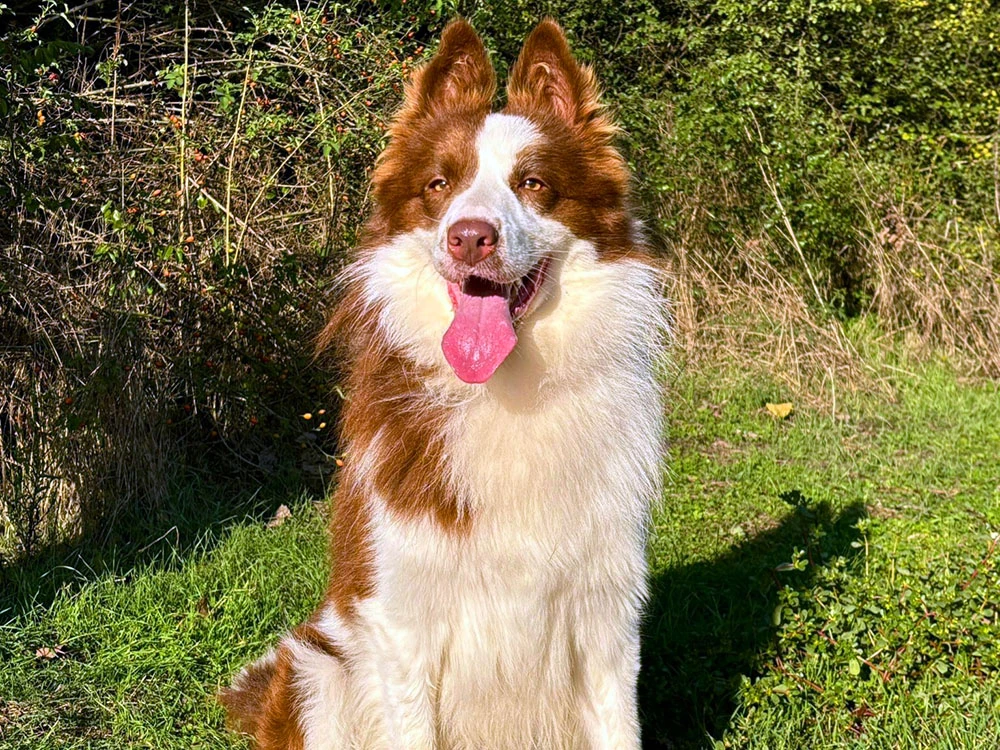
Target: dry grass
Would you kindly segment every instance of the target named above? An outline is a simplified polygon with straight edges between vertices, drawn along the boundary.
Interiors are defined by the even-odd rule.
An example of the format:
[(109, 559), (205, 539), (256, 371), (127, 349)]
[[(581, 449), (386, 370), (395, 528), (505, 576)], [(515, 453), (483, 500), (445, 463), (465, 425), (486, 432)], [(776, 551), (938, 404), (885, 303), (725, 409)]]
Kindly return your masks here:
[(677, 231), (666, 243), (666, 261), (680, 358), (688, 367), (712, 367), (722, 362), (784, 382), (801, 400), (834, 410), (838, 390), (862, 390), (893, 398), (893, 380), (921, 359), (945, 357), (970, 378), (1000, 377), (1000, 266), (993, 218), (971, 231), (954, 219), (943, 228), (923, 215), (917, 205), (868, 194), (864, 161), (858, 152), (855, 178), (864, 209), (865, 223), (858, 227), (859, 247), (854, 274), (864, 281), (865, 308), (859, 318), (847, 322), (828, 312), (830, 290), (810, 271), (767, 164), (759, 166), (783, 222), (770, 232), (721, 246), (708, 229), (707, 205), (738, 206), (742, 196), (716, 174), (694, 182), (713, 195), (675, 195), (661, 204), (661, 216), (670, 216)]
[(946, 235), (937, 242), (920, 237), (918, 224), (908, 216), (905, 207), (892, 207), (867, 237), (867, 272), (871, 285), (871, 309), (888, 331), (909, 337), (924, 355), (933, 351), (946, 353), (972, 374), (1000, 378), (1000, 259), (996, 254), (996, 237), (987, 238), (987, 230), (979, 228), (963, 238), (961, 224), (953, 222), (946, 229)]
[(673, 245), (668, 263), (669, 291), (673, 305), (677, 339), (685, 366), (710, 368), (724, 361), (743, 371), (758, 372), (787, 385), (796, 397), (817, 406), (832, 406), (838, 389), (877, 391), (891, 398), (892, 390), (886, 371), (879, 368), (847, 333), (842, 322), (832, 317), (821, 318), (810, 303), (810, 286), (797, 283), (782, 275), (769, 260), (764, 239), (745, 242), (731, 257), (732, 266), (722, 267), (712, 256), (683, 244)]
[(692, 368), (725, 361), (739, 368), (759, 372), (787, 384), (794, 393), (813, 404), (829, 406), (838, 389), (874, 391), (892, 398), (893, 381), (907, 361), (945, 356), (968, 377), (1000, 377), (1000, 284), (984, 237), (979, 260), (919, 239), (909, 225), (894, 214), (890, 224), (867, 238), (866, 276), (870, 281), (868, 321), (847, 323), (817, 311), (811, 286), (781, 273), (773, 263), (775, 239), (751, 239), (724, 254), (705, 250), (705, 245), (670, 242), (667, 264), (677, 339), (681, 358)]

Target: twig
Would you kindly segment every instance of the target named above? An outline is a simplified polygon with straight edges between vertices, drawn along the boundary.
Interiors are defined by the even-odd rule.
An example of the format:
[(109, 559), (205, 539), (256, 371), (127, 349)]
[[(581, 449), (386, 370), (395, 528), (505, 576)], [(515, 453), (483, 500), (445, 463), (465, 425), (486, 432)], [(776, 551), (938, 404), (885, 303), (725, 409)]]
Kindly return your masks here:
[[(223, 205), (211, 194), (203, 187), (197, 185), (194, 180), (189, 178), (189, 182), (193, 184), (198, 189), (199, 195), (203, 197), (217, 210), (223, 213), (226, 222), (233, 221), (245, 230), (254, 232), (248, 225), (246, 221), (231, 213), (228, 207)], [(260, 236), (254, 231), (255, 236)]]
[(253, 51), (251, 47), (247, 60), (241, 94), (240, 103), (234, 127), (227, 171), (224, 216), (224, 244), (225, 262), (228, 267), (231, 260), (235, 262), (236, 254), (231, 255), (231, 244), (230, 240), (231, 218), (232, 178), (236, 152), (242, 119), (245, 108), (246, 98), (251, 70)]
[[(331, 115), (327, 114), (319, 119), (318, 123), (291, 149), (278, 166), (268, 177), (263, 180), (263, 184), (256, 194), (247, 211), (247, 215), (252, 215), (258, 204), (265, 194), (271, 182), (289, 162), (326, 122)], [(238, 254), (243, 245), (250, 223), (245, 223), (242, 231), (237, 241), (236, 253)]]
[(960, 589), (963, 591), (969, 587), (978, 575), (983, 565), (988, 562), (988, 561), (994, 552), (1000, 539), (1000, 534), (996, 534), (994, 535), (986, 553), (982, 559), (977, 565), (971, 576), (966, 581), (961, 584)]
[[(858, 655), (858, 659), (867, 666), (881, 678), (883, 683), (887, 683), (892, 679), (890, 675), (876, 666), (866, 658)], [(834, 638), (829, 635), (821, 628), (818, 633), (831, 644), (836, 647), (840, 645), (838, 643)]]
[[(796, 235), (788, 214), (781, 200), (776, 184), (769, 176), (764, 164), (770, 169), (769, 162), (765, 155), (762, 161), (758, 160), (758, 164), (765, 182), (779, 209), (786, 232), (789, 240), (797, 252), (803, 265), (817, 300), (821, 307), (826, 307), (826, 303), (822, 296)], [(750, 114), (754, 122), (760, 144), (764, 144), (763, 136), (755, 116), (751, 110)], [(752, 139), (749, 129), (744, 127), (748, 139)]]
[(189, 13), (189, 0), (185, 0), (184, 15), (184, 68), (183, 87), (181, 99), (182, 106), (181, 110), (179, 164), (180, 198), (178, 236), (179, 245), (183, 248), (188, 234), (186, 230), (189, 197), (186, 176), (186, 138), (189, 74), (189, 46), (190, 36)]
[(1000, 115), (998, 115), (997, 125), (999, 129), (993, 133), (994, 151), (993, 170), (994, 182), (994, 193), (995, 211), (998, 223), (1000, 225)]
[(112, 89), (111, 115), (110, 140), (113, 147), (115, 143), (116, 118), (117, 108), (118, 82), (118, 72), (120, 56), (121, 38), (121, 0), (119, 0), (116, 17), (116, 21), (115, 42), (112, 53), (113, 72)]
[[(333, 171), (332, 161), (328, 150), (325, 150), (325, 158), (327, 169), (328, 196), (330, 203), (330, 212), (333, 213), (337, 207), (333, 177)], [(320, 119), (325, 122), (324, 104), (317, 74), (311, 77), (315, 89)], [(333, 225), (327, 222), (327, 235), (324, 239), (323, 247), (329, 250), (333, 229)], [(309, 44), (309, 34), (303, 36), (306, 53), (311, 55)], [(300, 16), (302, 15), (301, 8), (297, 0), (296, 8)]]
[(64, 10), (63, 12), (52, 15), (45, 18), (41, 18), (34, 24), (36, 33), (45, 26), (56, 19), (61, 18), (65, 20), (69, 23), (69, 17), (73, 14), (98, 4), (104, 0), (89, 0), (73, 8)]
[(791, 672), (785, 667), (780, 657), (776, 657), (774, 668), (782, 674), (791, 678), (807, 686), (822, 695), (825, 691), (823, 687), (817, 683), (809, 679)]

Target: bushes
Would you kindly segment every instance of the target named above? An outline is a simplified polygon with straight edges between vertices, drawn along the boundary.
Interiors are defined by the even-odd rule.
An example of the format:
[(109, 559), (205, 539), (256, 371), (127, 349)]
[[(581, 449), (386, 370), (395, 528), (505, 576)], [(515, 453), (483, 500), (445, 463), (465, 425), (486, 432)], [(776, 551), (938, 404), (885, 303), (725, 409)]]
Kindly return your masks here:
[[(129, 6), (118, 24), (95, 25), (74, 17), (70, 26), (53, 14), (19, 22), (4, 39), (5, 79), (0, 104), (9, 114), (4, 135), (5, 211), (15, 218), (0, 255), (4, 301), (0, 316), (2, 379), (13, 386), (0, 395), (0, 443), (3, 449), (1, 518), (8, 548), (30, 553), (49, 537), (104, 530), (118, 511), (170, 514), (163, 500), (185, 468), (257, 482), (276, 466), (294, 464), (302, 441), (312, 444), (316, 429), (296, 415), (337, 406), (312, 358), (311, 339), (320, 323), (331, 278), (354, 241), (366, 201), (366, 174), (381, 144), (386, 115), (398, 99), (401, 82), (418, 49), (406, 17), (384, 17), (377, 28), (358, 20), (362, 15), (313, 6), (301, 13), (271, 5), (222, 20), (209, 8), (188, 12), (151, 3)], [(117, 4), (105, 4), (87, 12), (114, 19)], [(324, 456), (310, 456), (309, 467), (322, 471)]]
[[(463, 13), (481, 30), (502, 72), (539, 16), (553, 14), (565, 24), (581, 57), (595, 65), (626, 135), (622, 145), (637, 175), (637, 190), (691, 309), (680, 317), (695, 332), (721, 307), (709, 279), (744, 290), (765, 259), (783, 279), (767, 289), (796, 289), (816, 314), (847, 317), (874, 310), (888, 330), (916, 330), (929, 345), (947, 345), (981, 372), (1000, 373), (997, 225), (1000, 12), (984, 1), (945, 5), (914, 0), (708, 1), (446, 3), (424, 0), (385, 7), (357, 0), (343, 4), (258, 2), (225, 17), (198, 3), (104, 2), (61, 16), (57, 5), (2, 11), (0, 94), (3, 211), (14, 222), (0, 229), (0, 375), (8, 386), (0, 395), (0, 519), (5, 553), (35, 549), (47, 536), (105, 527), (118, 510), (170, 513), (162, 501), (180, 474), (204, 466), (212, 476), (259, 481), (275, 466), (292, 466), (318, 435), (298, 414), (337, 407), (310, 349), (331, 282), (367, 208), (367, 176), (407, 73), (433, 45), (446, 18)], [(684, 275), (688, 257), (712, 274)], [(309, 454), (307, 465), (322, 472), (324, 456)]]
[[(755, 2), (675, 3), (679, 17), (689, 30), (679, 74), (669, 83), (675, 125), (662, 169), (664, 190), (692, 194), (705, 179), (725, 188), (702, 196), (694, 210), (712, 218), (702, 226), (716, 255), (725, 256), (734, 242), (764, 235), (774, 239), (774, 260), (798, 275), (804, 274), (796, 243), (820, 282), (823, 302), (842, 315), (857, 315), (880, 291), (870, 262), (877, 236), (893, 216), (904, 221), (925, 242), (940, 246), (953, 242), (945, 232), (950, 221), (983, 228), (987, 243), (966, 235), (962, 252), (998, 271), (989, 251), (1000, 217), (994, 203), (997, 187), (995, 168), (1000, 118), (1000, 38), (995, 30), (1000, 16), (988, 3), (848, 2), (837, 0), (779, 3), (762, 0)], [(668, 196), (667, 226), (676, 239), (678, 228), (670, 218), (678, 200)]]

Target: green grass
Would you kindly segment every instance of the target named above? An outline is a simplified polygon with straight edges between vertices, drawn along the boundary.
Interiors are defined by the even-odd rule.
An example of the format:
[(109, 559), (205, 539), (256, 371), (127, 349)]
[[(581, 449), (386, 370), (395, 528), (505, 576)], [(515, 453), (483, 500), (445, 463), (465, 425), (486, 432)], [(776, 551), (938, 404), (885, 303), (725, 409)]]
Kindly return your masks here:
[[(838, 396), (837, 413), (800, 406), (785, 420), (776, 420), (763, 407), (769, 401), (795, 400), (775, 384), (746, 375), (681, 373), (673, 385), (670, 413), (671, 455), (662, 508), (657, 511), (651, 549), (653, 595), (647, 618), (641, 691), (647, 747), (861, 748), (1000, 747), (1000, 575), (989, 549), (1000, 522), (1000, 397), (996, 386), (963, 383), (940, 367), (898, 377), (895, 402), (871, 396)], [(158, 541), (151, 554), (121, 555), (99, 575), (79, 561), (70, 572), (39, 560), (16, 575), (6, 571), (0, 607), (0, 747), (231, 747), (212, 695), (234, 670), (309, 612), (321, 593), (326, 570), (322, 513), (295, 489), (270, 491), (250, 517), (228, 521), (216, 511), (195, 542)], [(293, 518), (271, 530), (262, 521), (282, 502), (292, 504)], [(60, 646), (64, 652), (49, 660), (36, 655), (37, 649)]]
[(680, 381), (674, 402), (672, 471), (652, 545), (655, 593), (647, 629), (644, 692), (647, 725), (663, 740), (693, 746), (710, 743), (709, 736), (731, 747), (999, 747), (1000, 731), (993, 719), (1000, 708), (1000, 630), (997, 626), (998, 580), (994, 557), (981, 565), (1000, 526), (1000, 396), (995, 385), (963, 385), (942, 369), (931, 369), (897, 382), (897, 403), (858, 397), (839, 401), (836, 419), (828, 411), (797, 410), (788, 420), (775, 420), (762, 406), (791, 398), (771, 384), (741, 380), (720, 387), (707, 377)]

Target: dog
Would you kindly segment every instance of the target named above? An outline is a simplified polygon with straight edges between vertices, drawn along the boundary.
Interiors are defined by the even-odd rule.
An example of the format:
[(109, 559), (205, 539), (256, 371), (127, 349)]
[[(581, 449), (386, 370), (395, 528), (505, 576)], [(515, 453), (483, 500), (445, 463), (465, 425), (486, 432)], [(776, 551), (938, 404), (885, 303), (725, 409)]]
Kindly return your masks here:
[(373, 175), (374, 212), (355, 260), (345, 273), (344, 291), (320, 339), (340, 345), (348, 394), (340, 421), (344, 459), (331, 507), (332, 573), (324, 599), (312, 618), (286, 635), (271, 652), (242, 671), (222, 695), (232, 725), (250, 735), (261, 750), (417, 749), (640, 748), (637, 694), (640, 619), (646, 592), (645, 546), (650, 509), (661, 488), (662, 391), (656, 373), (666, 326), (662, 281), (629, 203), (629, 170), (614, 144), (616, 128), (600, 104), (594, 73), (574, 59), (560, 25), (545, 19), (530, 33), (509, 76), (505, 107), (494, 113), (495, 75), (483, 43), (468, 22), (457, 20), (445, 27), (437, 54), (413, 75)]

